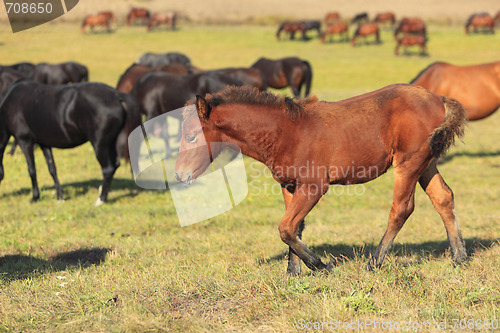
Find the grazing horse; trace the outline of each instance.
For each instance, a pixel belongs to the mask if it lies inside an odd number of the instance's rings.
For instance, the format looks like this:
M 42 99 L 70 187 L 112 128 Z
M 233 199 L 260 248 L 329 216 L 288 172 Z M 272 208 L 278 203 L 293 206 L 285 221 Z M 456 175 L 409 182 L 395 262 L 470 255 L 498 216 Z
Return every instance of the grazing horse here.
M 418 74 L 416 78 L 411 81 L 411 83 L 423 87 L 429 91 L 434 93 L 456 99 L 467 109 L 467 114 L 468 120 L 477 120 L 485 118 L 494 113 L 500 106 L 500 61 L 483 64 L 463 66 L 458 66 L 442 62 L 433 63 Z
M 265 164 L 282 188 L 286 210 L 278 228 L 282 241 L 289 246 L 288 274 L 300 274 L 300 259 L 312 270 L 332 270 L 332 264 L 326 264 L 301 241 L 304 219 L 332 184 L 344 185 L 365 183 L 381 176 L 392 164 L 394 172 L 394 185 L 393 200 L 386 232 L 368 264 L 368 269 L 380 267 L 397 234 L 413 211 L 416 186 L 419 182 L 443 220 L 455 262 L 460 263 L 466 259 L 466 251 L 454 213 L 453 193 L 439 174 L 436 161 L 463 131 L 466 120 L 465 110 L 457 101 L 433 94 L 417 86 L 400 84 L 388 86 L 379 90 L 338 102 L 323 102 L 313 98 L 295 100 L 249 89 L 229 88 L 217 94 L 197 97 L 194 108 L 186 109 L 183 119 L 181 144 L 175 167 L 175 178 L 189 185 L 202 174 L 224 148 L 237 144 L 242 153 Z
M 106 17 L 107 17 L 109 24 L 112 25 L 110 24 L 116 25 L 116 20 L 113 12 L 111 11 L 101 11 L 97 13 L 99 14 L 97 15 L 102 15 Z
M 241 87 L 242 83 L 224 74 L 214 71 L 208 71 L 202 73 L 194 74 L 176 75 L 159 72 L 150 73 L 139 80 L 134 87 L 130 94 L 135 98 L 138 104 L 140 113 L 147 115 L 145 120 L 150 120 L 160 115 L 182 107 L 190 100 L 195 99 L 196 95 L 202 95 L 219 91 L 229 85 L 237 85 Z M 169 136 L 168 132 L 161 133 L 166 145 L 167 153 L 170 153 Z M 178 139 L 180 139 L 181 129 L 179 123 Z
M 351 21 L 351 24 L 357 24 L 365 22 L 369 22 L 369 17 L 367 12 L 363 12 L 355 15 Z
M 255 68 L 249 68 L 242 67 L 238 68 L 227 68 L 212 70 L 215 72 L 221 73 L 234 79 L 235 80 L 240 82 L 242 86 L 253 87 L 260 91 L 266 90 L 267 86 L 265 81 L 262 75 L 261 71 Z
M 99 25 L 106 29 L 107 32 L 111 32 L 109 19 L 106 15 L 98 14 L 96 15 L 89 15 L 85 17 L 82 23 L 81 28 L 81 32 L 85 34 L 85 27 L 89 25 L 91 32 L 94 32 L 94 27 L 98 25 Z
M 338 41 L 348 41 L 349 39 L 348 25 L 344 22 L 339 21 L 328 25 L 325 29 L 322 34 L 322 38 L 321 39 L 322 43 L 325 43 L 326 37 L 330 35 L 330 41 L 333 42 L 333 35 L 338 34 L 340 35 L 341 40 Z
M 41 63 L 36 65 L 34 74 L 32 79 L 40 83 L 48 84 L 53 85 L 62 85 L 72 83 L 88 82 L 88 68 L 84 65 L 80 64 L 76 62 L 64 62 L 66 63 L 55 64 Z
M 164 13 L 154 13 L 150 18 L 148 22 L 147 29 L 147 31 L 151 31 L 154 28 L 159 27 L 162 23 L 168 26 L 172 29 L 170 30 L 175 30 L 176 28 L 177 14 L 173 12 L 168 12 Z
M 171 64 L 154 67 L 150 67 L 141 65 L 134 63 L 121 75 L 117 84 L 117 90 L 125 93 L 129 93 L 139 79 L 152 72 L 164 72 L 172 74 L 186 74 L 190 73 L 190 68 L 184 65 L 177 63 L 171 63 Z
M 324 24 L 326 25 L 332 22 L 334 22 L 340 20 L 340 14 L 337 12 L 331 12 L 327 13 L 324 20 Z
M 32 202 L 39 200 L 39 193 L 33 151 L 35 143 L 41 147 L 48 165 L 49 171 L 54 181 L 58 200 L 63 200 L 62 189 L 59 182 L 52 153 L 52 147 L 65 149 L 76 147 L 88 141 L 92 144 L 98 161 L 102 169 L 103 179 L 96 205 L 99 205 L 106 201 L 112 178 L 119 165 L 116 150 L 116 140 L 119 133 L 125 124 L 129 113 L 137 105 L 131 96 L 121 93 L 106 85 L 97 83 L 84 83 L 61 86 L 44 85 L 33 81 L 20 81 L 11 87 L 0 105 L 0 182 L 4 176 L 2 161 L 5 148 L 10 136 L 15 136 L 26 158 L 33 191 L 32 196 Z M 140 125 L 140 118 L 137 122 L 131 126 Z
M 33 78 L 34 73 L 36 66 L 34 64 L 26 62 L 20 62 L 22 63 L 18 63 L 11 65 L 0 65 L 0 70 L 6 69 L 10 69 L 18 71 L 24 74 L 26 78 L 31 79 Z
M 151 15 L 149 10 L 145 8 L 132 8 L 128 14 L 127 17 L 126 21 L 127 25 L 135 24 L 138 18 L 139 19 L 140 19 L 142 24 L 146 24 L 149 20 Z
M 394 35 L 395 39 L 397 39 L 399 34 L 401 33 L 412 34 L 419 34 L 425 36 L 426 36 L 426 26 L 424 22 L 419 18 L 403 18 L 400 22 L 398 26 L 395 30 Z
M 392 27 L 395 23 L 396 22 L 395 15 L 393 12 L 383 12 L 385 13 L 381 13 L 377 14 L 374 20 L 375 23 L 382 24 L 388 22 L 389 22 Z
M 397 40 L 397 44 L 395 50 L 395 55 L 399 55 L 399 49 L 402 45 L 403 46 L 405 50 L 405 54 L 407 54 L 407 50 L 408 46 L 418 45 L 420 48 L 420 54 L 423 55 L 427 54 L 426 49 L 427 37 L 422 35 L 409 35 L 405 34 L 405 35 Z
M 359 37 L 364 37 L 365 39 L 365 44 L 366 42 L 366 37 L 370 35 L 375 35 L 375 43 L 380 43 L 380 31 L 377 23 L 361 23 L 357 28 L 351 40 L 352 47 L 356 45 L 356 39 Z
M 135 63 L 140 65 L 152 67 L 156 67 L 173 63 L 177 63 L 186 66 L 191 66 L 191 60 L 186 55 L 177 52 L 173 52 L 158 54 L 147 52 L 142 55 L 139 59 L 137 59 Z
M 300 97 L 302 86 L 305 85 L 305 96 L 309 95 L 311 87 L 312 77 L 312 69 L 309 62 L 295 57 L 290 57 L 274 60 L 266 58 L 261 58 L 250 67 L 260 70 L 267 87 L 278 89 L 281 89 L 290 86 L 295 97 Z
M 320 37 L 321 33 L 321 21 L 317 20 L 307 20 L 303 21 L 305 25 L 305 31 L 307 34 L 307 31 L 312 30 L 316 30 L 317 32 L 317 36 Z M 307 39 L 307 36 L 306 37 Z
M 471 25 L 475 32 L 473 33 L 478 33 L 478 28 L 482 28 L 483 33 L 489 32 L 490 33 L 494 33 L 495 19 L 487 13 L 477 13 L 471 15 L 468 19 L 465 25 L 465 31 L 468 35 L 470 30 Z
M 283 31 L 289 34 L 291 40 L 295 40 L 295 33 L 299 31 L 302 35 L 302 39 L 306 41 L 306 26 L 304 22 L 300 21 L 286 21 L 281 24 L 278 29 L 276 35 L 277 40 L 280 40 L 280 36 L 282 31 Z

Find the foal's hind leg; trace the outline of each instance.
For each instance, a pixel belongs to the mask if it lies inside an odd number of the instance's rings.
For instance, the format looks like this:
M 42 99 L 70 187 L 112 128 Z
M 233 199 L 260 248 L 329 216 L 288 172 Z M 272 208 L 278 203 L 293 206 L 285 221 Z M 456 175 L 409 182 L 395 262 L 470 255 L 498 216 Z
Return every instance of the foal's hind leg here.
M 62 197 L 63 195 L 61 186 L 57 176 L 57 173 L 55 164 L 51 148 L 47 147 L 41 146 L 44 156 L 46 160 L 49 172 L 51 175 L 54 181 L 57 195 L 57 200 L 59 201 L 63 201 Z
M 453 192 L 444 181 L 437 169 L 437 160 L 434 159 L 419 179 L 420 184 L 429 197 L 436 210 L 440 215 L 444 223 L 451 248 L 454 261 L 458 264 L 464 261 L 467 256 L 465 247 L 458 224 L 457 223 L 454 211 L 454 203 Z
M 393 241 L 397 234 L 401 229 L 408 218 L 412 213 L 414 209 L 414 196 L 418 175 L 408 170 L 394 169 L 395 178 L 393 198 L 393 202 L 389 216 L 388 225 L 385 234 L 368 264 L 367 269 L 372 270 L 373 268 L 381 266 L 388 251 L 392 245 Z
M 95 206 L 99 206 L 105 202 L 106 202 L 109 190 L 113 176 L 116 170 L 120 164 L 117 158 L 116 145 L 116 139 L 111 142 L 94 144 L 94 149 L 98 160 L 102 168 L 103 180 L 102 184 L 100 188 L 97 201 L 95 202 Z
M 25 156 L 28 166 L 28 171 L 31 179 L 32 185 L 32 202 L 38 201 L 40 196 L 39 191 L 37 180 L 35 163 L 34 156 L 34 142 L 18 141 L 19 145 Z

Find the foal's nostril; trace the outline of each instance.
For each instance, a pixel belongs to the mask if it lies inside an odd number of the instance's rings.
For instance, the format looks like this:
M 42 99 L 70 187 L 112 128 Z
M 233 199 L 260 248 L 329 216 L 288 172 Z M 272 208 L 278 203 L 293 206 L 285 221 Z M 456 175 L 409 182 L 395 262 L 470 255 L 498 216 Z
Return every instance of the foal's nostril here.
M 175 172 L 175 177 L 177 181 L 181 182 L 181 177 L 179 172 Z
M 185 182 L 188 183 L 189 183 L 192 178 L 192 173 L 190 172 L 186 174 L 186 178 Z

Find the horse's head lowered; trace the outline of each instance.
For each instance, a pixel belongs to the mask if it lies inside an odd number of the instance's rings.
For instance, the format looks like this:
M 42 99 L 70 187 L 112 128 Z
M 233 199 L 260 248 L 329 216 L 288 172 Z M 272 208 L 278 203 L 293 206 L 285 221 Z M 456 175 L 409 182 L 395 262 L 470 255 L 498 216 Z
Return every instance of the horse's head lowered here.
M 175 170 L 175 176 L 178 181 L 190 184 L 206 170 L 210 164 L 219 154 L 224 148 L 224 144 L 222 141 L 221 134 L 215 123 L 209 119 L 212 108 L 203 97 L 198 96 L 195 104 L 186 108 L 183 113 L 182 136 L 179 152 L 176 163 Z

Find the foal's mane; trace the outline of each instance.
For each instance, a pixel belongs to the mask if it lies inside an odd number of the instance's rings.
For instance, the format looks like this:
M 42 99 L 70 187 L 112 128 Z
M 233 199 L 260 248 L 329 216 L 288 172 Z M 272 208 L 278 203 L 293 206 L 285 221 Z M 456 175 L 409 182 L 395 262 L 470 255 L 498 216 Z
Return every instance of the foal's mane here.
M 288 119 L 293 120 L 304 117 L 307 113 L 304 106 L 317 102 L 317 97 L 315 96 L 302 99 L 294 99 L 281 95 L 277 95 L 264 91 L 259 91 L 255 88 L 230 86 L 217 93 L 205 95 L 205 99 L 209 106 L 213 108 L 219 105 L 228 104 L 241 104 L 260 105 L 273 107 L 281 109 L 284 111 Z

